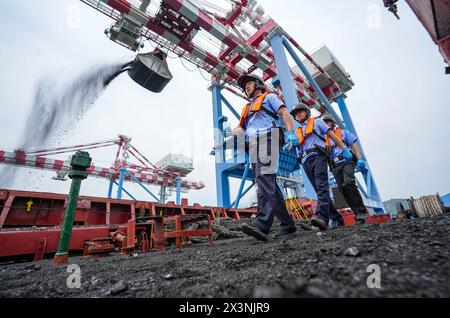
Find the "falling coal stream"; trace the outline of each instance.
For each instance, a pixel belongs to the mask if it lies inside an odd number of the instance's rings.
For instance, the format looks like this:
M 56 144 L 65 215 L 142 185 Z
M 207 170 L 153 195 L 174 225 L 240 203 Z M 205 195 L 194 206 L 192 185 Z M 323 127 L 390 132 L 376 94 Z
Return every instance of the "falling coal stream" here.
M 53 80 L 49 79 L 42 79 L 38 82 L 32 104 L 31 110 L 26 121 L 25 129 L 19 149 L 28 150 L 48 146 L 50 142 L 57 142 L 57 139 L 67 135 L 91 108 L 95 103 L 98 98 L 113 80 L 122 73 L 128 70 L 129 63 L 123 63 L 109 64 L 91 67 L 76 78 L 68 85 L 59 88 Z M 16 169 L 5 169 L 0 175 L 0 187 L 6 183 L 12 184 Z
M 114 79 L 122 73 L 128 70 L 128 75 L 138 84 L 151 92 L 160 93 L 173 78 L 166 61 L 167 54 L 156 48 L 155 51 L 137 55 L 134 60 L 127 63 L 121 63 L 98 65 L 91 67 L 82 73 L 68 85 L 61 86 L 52 79 L 42 79 L 38 82 L 31 109 L 26 122 L 24 134 L 19 149 L 27 151 L 48 147 L 50 144 L 59 146 L 94 104 L 100 95 Z M 0 187 L 13 183 L 15 169 L 4 169 L 0 174 Z
M 31 111 L 26 122 L 25 131 L 20 149 L 28 150 L 30 148 L 43 147 L 62 130 L 73 129 L 76 123 L 80 121 L 86 112 L 90 110 L 100 95 L 116 77 L 126 70 L 127 64 L 111 64 L 90 68 L 75 79 L 67 86 L 60 90 L 56 88 L 52 80 L 44 79 L 38 83 L 34 97 L 33 104 Z

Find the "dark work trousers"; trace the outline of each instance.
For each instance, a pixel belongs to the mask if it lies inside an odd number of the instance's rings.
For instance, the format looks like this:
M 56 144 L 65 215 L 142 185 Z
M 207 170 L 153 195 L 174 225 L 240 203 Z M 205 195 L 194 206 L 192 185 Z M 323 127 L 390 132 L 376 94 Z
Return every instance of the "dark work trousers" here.
M 355 170 L 355 165 L 353 161 L 338 164 L 333 167 L 332 172 L 341 193 L 344 197 L 347 203 L 352 210 L 356 214 L 366 214 L 366 209 L 358 189 L 356 185 Z
M 316 213 L 320 218 L 328 224 L 329 219 L 338 220 L 342 218 L 340 214 L 337 211 L 331 198 L 330 193 L 328 175 L 328 164 L 327 159 L 323 154 L 319 154 L 314 156 L 307 158 L 303 165 L 306 174 L 313 187 L 317 194 L 318 202 Z
M 287 210 L 283 195 L 277 183 L 276 174 L 278 169 L 279 151 L 279 146 L 278 141 L 272 142 L 278 138 L 277 134 L 271 140 L 271 134 L 259 137 L 256 142 L 250 142 L 250 158 L 255 176 L 257 187 L 257 198 L 258 204 L 257 215 L 251 224 L 267 234 L 272 226 L 275 215 L 281 223 L 279 233 L 289 233 L 295 226 L 294 222 Z M 270 146 L 274 144 L 275 152 Z

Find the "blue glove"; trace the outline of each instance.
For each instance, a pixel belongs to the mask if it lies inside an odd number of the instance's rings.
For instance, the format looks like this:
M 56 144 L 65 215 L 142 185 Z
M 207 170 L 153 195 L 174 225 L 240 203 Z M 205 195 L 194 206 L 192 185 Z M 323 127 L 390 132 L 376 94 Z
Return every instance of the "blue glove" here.
M 345 160 L 348 161 L 352 160 L 353 156 L 349 149 L 348 148 L 344 148 L 346 149 L 343 149 L 342 155 Z
M 365 161 L 363 158 L 359 158 L 361 159 L 358 159 L 357 163 L 357 167 L 358 167 L 360 171 L 364 171 L 366 170 L 366 166 Z
M 289 152 L 291 150 L 291 146 L 289 144 L 285 144 L 283 148 L 284 153 L 285 152 Z
M 294 130 L 290 130 L 292 131 L 287 131 L 285 134 L 285 138 L 286 146 L 288 149 L 292 149 L 294 147 L 300 146 L 300 143 L 298 138 L 296 135 Z
M 228 137 L 232 136 L 232 134 L 231 127 L 226 127 L 225 129 L 224 127 L 223 134 L 224 138 L 228 138 Z

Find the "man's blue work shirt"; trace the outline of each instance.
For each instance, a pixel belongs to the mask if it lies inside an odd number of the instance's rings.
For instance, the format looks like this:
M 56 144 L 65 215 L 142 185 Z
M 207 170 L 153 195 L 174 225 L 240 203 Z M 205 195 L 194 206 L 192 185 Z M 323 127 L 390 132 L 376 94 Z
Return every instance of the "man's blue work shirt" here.
M 318 146 L 325 148 L 325 141 L 321 140 L 316 134 L 312 133 L 312 134 L 308 136 L 302 145 L 300 145 L 300 154 L 303 154 L 302 163 L 303 163 L 309 158 L 318 154 L 317 152 L 312 152 L 308 154 L 305 152 Z M 316 118 L 314 124 L 314 129 L 318 135 L 323 137 L 324 139 L 330 128 L 321 118 Z M 304 121 L 306 122 L 299 124 L 304 133 L 308 121 Z
M 245 134 L 247 139 L 253 139 L 260 135 L 268 132 L 274 127 L 279 127 L 281 119 L 278 120 L 278 122 L 273 118 L 265 111 L 261 109 L 261 110 L 255 113 L 250 112 L 245 122 Z M 269 93 L 263 101 L 262 106 L 273 113 L 278 116 L 278 112 L 281 107 L 285 106 L 283 102 L 277 95 L 273 93 Z M 251 101 L 253 102 L 256 98 Z
M 347 130 L 342 130 L 342 141 L 349 149 L 355 142 L 359 141 L 357 137 Z M 342 155 L 343 150 L 340 147 L 336 146 L 332 140 L 330 140 L 330 145 L 332 148 L 331 159 L 335 161 L 336 165 L 337 164 L 347 161 L 343 159 L 335 159 Z

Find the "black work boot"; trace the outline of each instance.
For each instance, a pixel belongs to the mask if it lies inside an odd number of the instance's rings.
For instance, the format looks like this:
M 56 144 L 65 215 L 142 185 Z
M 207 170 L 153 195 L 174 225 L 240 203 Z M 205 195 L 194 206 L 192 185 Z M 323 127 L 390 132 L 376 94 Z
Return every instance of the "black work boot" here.
M 341 218 L 332 219 L 330 220 L 329 229 L 335 229 L 346 226 L 345 225 L 345 221 L 344 223 L 343 217 L 339 217 Z
M 275 234 L 274 238 L 278 240 L 278 239 L 289 238 L 293 236 L 297 231 L 298 230 L 294 227 L 287 230 L 279 231 Z
M 249 224 L 246 223 L 241 226 L 242 231 L 246 234 L 255 238 L 260 241 L 267 241 L 270 239 L 269 238 L 268 234 L 265 233 L 256 227 L 256 226 Z
M 357 214 L 356 218 L 355 219 L 357 225 L 362 225 L 366 223 L 366 214 Z
M 368 214 L 366 210 L 358 212 L 357 212 L 355 216 L 355 223 L 358 225 L 362 225 L 366 223 L 367 214 Z
M 328 224 L 323 219 L 316 215 L 314 215 L 311 219 L 311 225 L 318 228 L 322 231 L 326 231 L 328 228 Z

